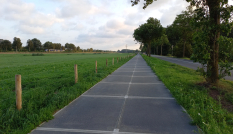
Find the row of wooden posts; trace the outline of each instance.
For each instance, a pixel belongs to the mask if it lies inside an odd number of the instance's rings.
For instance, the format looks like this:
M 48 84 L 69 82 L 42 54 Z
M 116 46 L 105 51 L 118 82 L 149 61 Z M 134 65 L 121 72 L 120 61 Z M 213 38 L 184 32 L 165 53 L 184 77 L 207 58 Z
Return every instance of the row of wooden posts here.
M 15 83 L 16 99 L 16 107 L 19 111 L 22 107 L 22 92 L 21 79 L 21 75 L 15 75 Z M 76 84 L 78 81 L 78 67 L 76 63 L 74 66 L 75 82 Z M 97 72 L 97 61 L 95 61 L 95 62 L 96 74 Z M 128 57 L 133 55 L 128 55 L 123 57 L 125 58 L 123 59 L 128 58 L 130 58 Z M 106 66 L 108 66 L 108 59 L 106 59 Z M 113 66 L 114 64 L 114 59 L 113 57 L 112 64 Z M 117 58 L 117 64 L 118 62 L 118 56 Z M 121 61 L 121 56 L 120 59 Z

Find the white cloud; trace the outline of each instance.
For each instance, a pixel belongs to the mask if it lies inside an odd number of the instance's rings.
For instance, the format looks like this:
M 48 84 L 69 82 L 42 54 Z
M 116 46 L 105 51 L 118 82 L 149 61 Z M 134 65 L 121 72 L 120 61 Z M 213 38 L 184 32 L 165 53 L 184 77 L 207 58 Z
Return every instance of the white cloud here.
M 103 15 L 111 15 L 110 11 L 104 9 L 106 8 L 102 6 L 101 7 L 97 7 L 93 5 L 90 1 L 86 0 L 70 0 L 64 1 L 62 0 L 64 4 L 65 5 L 60 8 L 57 8 L 56 11 L 57 16 L 63 18 L 69 18 L 76 17 L 76 16 L 84 18 L 88 16 L 86 15 L 98 15 L 96 14 Z
M 62 28 L 64 31 L 75 30 L 79 31 L 83 29 L 84 29 L 84 25 L 80 23 L 76 22 L 66 22 L 62 24 Z
M 163 9 L 159 10 L 162 14 L 163 13 L 160 19 L 161 22 L 164 27 L 168 26 L 166 25 L 172 24 L 172 23 L 175 19 L 177 15 L 181 13 L 181 11 L 185 11 L 187 6 L 190 4 L 186 2 L 182 2 L 184 3 L 173 3 L 173 6 L 167 9 Z
M 33 26 L 24 25 L 20 25 L 19 27 L 19 31 L 21 31 L 27 34 L 40 34 L 44 33 L 45 30 L 43 28 L 39 27 L 33 27 L 35 26 L 31 27 Z
M 1 10 L 0 15 L 3 17 L 0 17 L 0 18 L 4 19 L 8 21 L 12 21 L 17 22 L 14 27 L 15 28 L 20 32 L 24 34 L 40 34 L 44 33 L 45 29 L 49 27 L 58 22 L 62 22 L 64 20 L 57 18 L 56 17 L 56 16 L 52 14 L 48 14 L 42 13 L 38 11 L 35 9 L 35 5 L 32 3 L 26 3 L 19 0 L 14 0 L 16 1 L 5 1 L 3 8 Z

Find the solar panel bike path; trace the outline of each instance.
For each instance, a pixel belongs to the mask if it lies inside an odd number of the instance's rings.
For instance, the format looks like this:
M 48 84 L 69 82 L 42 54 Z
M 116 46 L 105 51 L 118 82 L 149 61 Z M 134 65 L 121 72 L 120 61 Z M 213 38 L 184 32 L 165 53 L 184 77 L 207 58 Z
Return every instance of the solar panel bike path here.
M 156 76 L 140 55 L 137 55 L 110 75 L 97 84 L 60 111 L 55 114 L 53 119 L 43 124 L 32 131 L 32 134 L 69 134 L 73 133 L 82 134 L 91 134 L 95 133 L 102 134 L 147 134 L 151 133 L 160 134 L 186 134 L 195 133 L 198 131 L 196 126 L 189 125 L 191 120 L 187 114 L 183 112 L 182 107 L 176 103 L 176 101 L 172 96 L 169 91 L 164 85 Z

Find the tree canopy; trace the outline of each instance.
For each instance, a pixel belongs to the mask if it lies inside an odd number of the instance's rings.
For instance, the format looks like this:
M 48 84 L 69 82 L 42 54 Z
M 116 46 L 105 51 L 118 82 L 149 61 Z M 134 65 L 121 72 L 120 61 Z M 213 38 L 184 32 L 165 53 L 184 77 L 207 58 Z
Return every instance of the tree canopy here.
M 22 48 L 22 44 L 20 38 L 14 37 L 13 40 L 12 48 L 16 50 L 20 50 Z
M 29 39 L 27 41 L 27 46 L 26 46 L 28 49 L 28 51 L 34 50 L 34 46 L 32 41 Z
M 76 51 L 76 46 L 74 44 L 70 43 L 66 43 L 65 46 L 65 48 L 69 51 Z
M 161 47 L 161 56 L 162 54 L 162 46 L 165 44 L 169 44 L 169 39 L 168 41 L 167 35 L 164 34 L 157 40 L 159 44 Z
M 192 23 L 193 27 L 198 28 L 200 29 L 196 31 L 195 38 L 196 39 L 195 44 L 200 47 L 194 47 L 194 55 L 196 54 L 197 55 L 193 57 L 195 61 L 202 62 L 206 62 L 207 66 L 206 80 L 210 83 L 218 85 L 219 75 L 219 43 L 220 31 L 223 31 L 227 33 L 227 34 L 231 31 L 232 27 L 232 23 L 228 23 L 233 20 L 231 20 L 230 16 L 231 17 L 233 10 L 233 6 L 228 5 L 228 0 L 185 0 L 190 3 L 191 6 L 195 6 L 196 7 L 195 11 L 195 15 L 193 20 Z M 146 9 L 147 6 L 151 4 L 155 1 L 158 1 L 156 0 L 145 0 L 144 4 L 143 9 Z M 141 0 L 131 0 L 132 6 L 137 5 L 140 1 Z M 185 47 L 185 40 L 184 42 L 184 49 Z M 200 48 L 204 48 L 205 46 L 205 49 L 198 49 Z M 199 54 L 203 52 L 203 55 Z M 184 39 L 187 37 L 183 37 Z M 225 69 L 228 70 L 230 69 Z
M 12 45 L 10 41 L 8 40 L 4 40 L 0 43 L 0 47 L 1 51 L 11 51 L 12 49 Z
M 35 38 L 31 40 L 33 44 L 33 50 L 36 51 L 37 50 L 38 51 L 42 49 L 42 45 L 39 39 Z
M 157 39 L 161 36 L 163 32 L 163 28 L 162 25 L 161 25 L 159 20 L 155 18 L 149 18 L 147 21 L 147 23 L 141 25 L 136 29 L 134 31 L 133 36 L 136 41 L 144 44 L 148 44 L 147 51 L 147 52 L 149 55 L 149 57 L 151 53 L 150 48 L 151 50 L 151 45 L 152 41 Z

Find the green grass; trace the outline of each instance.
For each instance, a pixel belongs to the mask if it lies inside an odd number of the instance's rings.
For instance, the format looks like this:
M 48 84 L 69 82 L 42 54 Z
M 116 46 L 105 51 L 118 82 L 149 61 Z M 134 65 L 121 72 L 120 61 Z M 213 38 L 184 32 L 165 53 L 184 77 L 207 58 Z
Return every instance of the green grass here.
M 197 85 L 196 83 L 203 82 L 204 78 L 199 75 L 195 70 L 190 69 L 165 61 L 155 58 L 142 55 L 148 64 L 156 74 L 160 80 L 162 80 L 165 85 L 176 99 L 178 103 L 184 107 L 193 120 L 190 124 L 197 125 L 204 133 L 213 134 L 229 134 L 233 132 L 233 114 L 221 108 L 221 104 L 213 99 L 213 98 L 209 96 L 208 91 L 206 88 Z
M 16 133 L 14 134 L 28 133 L 44 121 L 47 121 L 53 118 L 53 114 L 58 110 L 62 108 L 97 83 L 107 76 L 130 59 L 122 59 L 118 64 L 116 58 L 126 56 L 126 54 L 71 54 L 44 54 L 44 56 L 35 56 L 23 54 L 1 54 L 0 69 L 0 133 Z M 22 80 L 22 108 L 20 111 L 16 110 L 15 101 L 15 74 L 21 74 Z M 78 83 L 74 85 L 74 64 L 78 64 Z M 96 59 L 98 63 L 98 74 L 95 73 L 95 63 Z M 112 60 L 114 57 L 115 65 L 112 65 Z M 106 59 L 108 59 L 108 67 L 106 67 Z

